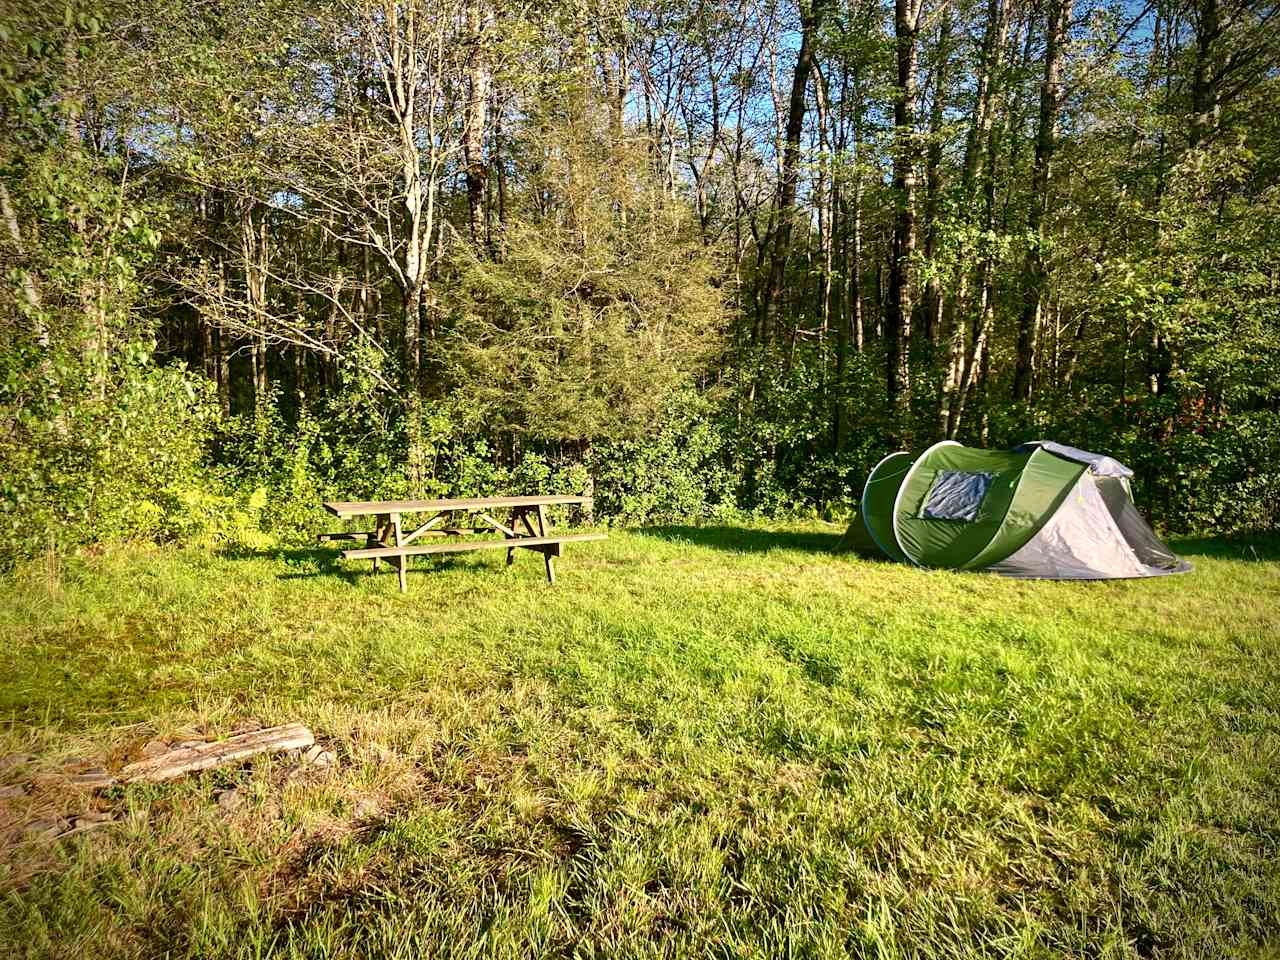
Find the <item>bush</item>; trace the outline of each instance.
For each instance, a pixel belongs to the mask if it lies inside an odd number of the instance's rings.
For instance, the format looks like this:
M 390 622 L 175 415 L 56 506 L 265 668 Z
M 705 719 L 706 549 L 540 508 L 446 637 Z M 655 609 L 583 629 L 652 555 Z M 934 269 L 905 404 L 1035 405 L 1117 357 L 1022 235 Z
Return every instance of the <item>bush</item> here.
M 175 512 L 183 509 L 172 491 L 201 489 L 207 482 L 204 457 L 214 410 L 208 383 L 179 367 L 158 368 L 142 363 L 126 363 L 116 370 L 110 391 L 98 396 L 75 362 L 18 366 L 10 353 L 0 388 L 0 411 L 9 428 L 0 434 L 0 531 L 4 544 L 0 558 L 5 564 L 53 545 L 65 546 L 101 540 L 169 537 L 175 528 Z M 58 381 L 44 392 L 24 389 L 31 378 L 43 375 L 38 371 L 56 371 Z
M 717 419 L 714 405 L 704 396 L 689 389 L 670 398 L 662 421 L 653 435 L 643 439 L 616 441 L 598 446 L 594 452 L 596 512 L 603 518 L 628 524 L 689 519 L 721 519 L 736 512 L 737 479 L 727 459 L 728 448 L 722 423 Z

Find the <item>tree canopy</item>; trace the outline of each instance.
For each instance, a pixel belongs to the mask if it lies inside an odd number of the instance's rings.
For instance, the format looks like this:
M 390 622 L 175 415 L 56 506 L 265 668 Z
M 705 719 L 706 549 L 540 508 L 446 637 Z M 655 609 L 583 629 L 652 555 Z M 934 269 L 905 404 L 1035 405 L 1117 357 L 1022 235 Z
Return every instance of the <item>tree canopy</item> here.
M 87 536 L 203 530 L 274 501 L 299 521 L 320 493 L 465 492 L 604 483 L 600 499 L 622 519 L 648 519 L 667 501 L 692 514 L 848 504 L 885 451 L 949 438 L 992 447 L 1046 436 L 1123 458 L 1161 485 L 1137 486 L 1142 505 L 1168 527 L 1228 529 L 1275 524 L 1280 514 L 1280 38 L 1275 5 L 1245 0 L 1161 0 L 1143 5 L 1086 0 L 583 0 L 567 5 L 497 0 L 241 0 L 198 6 L 167 1 L 7 2 L 0 20 L 0 407 L 0 497 L 12 532 L 79 524 Z

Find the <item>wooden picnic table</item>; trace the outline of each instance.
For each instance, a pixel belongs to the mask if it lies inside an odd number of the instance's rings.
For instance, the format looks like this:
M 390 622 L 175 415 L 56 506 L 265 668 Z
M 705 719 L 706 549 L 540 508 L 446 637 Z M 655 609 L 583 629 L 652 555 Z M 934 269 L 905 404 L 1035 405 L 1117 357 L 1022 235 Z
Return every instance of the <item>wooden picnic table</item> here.
M 406 579 L 408 556 L 448 553 L 485 549 L 507 548 L 507 565 L 512 565 L 517 547 L 543 553 L 548 582 L 555 584 L 554 558 L 561 556 L 563 543 L 607 539 L 605 533 L 557 534 L 551 531 L 546 511 L 549 506 L 589 504 L 591 497 L 549 495 L 539 496 L 383 501 L 325 502 L 323 507 L 341 520 L 368 515 L 376 518 L 374 530 L 366 532 L 320 534 L 319 541 L 364 540 L 365 547 L 343 550 L 345 559 L 370 559 L 376 572 L 382 559 L 387 559 L 397 567 L 401 592 L 408 590 Z M 491 531 L 501 532 L 504 540 L 457 540 L 414 545 L 416 539 L 430 537 L 454 537 Z M 431 514 L 420 525 L 406 533 L 401 521 L 405 514 Z M 454 522 L 456 515 L 475 516 L 482 525 Z M 510 511 L 509 523 L 500 522 L 493 514 Z

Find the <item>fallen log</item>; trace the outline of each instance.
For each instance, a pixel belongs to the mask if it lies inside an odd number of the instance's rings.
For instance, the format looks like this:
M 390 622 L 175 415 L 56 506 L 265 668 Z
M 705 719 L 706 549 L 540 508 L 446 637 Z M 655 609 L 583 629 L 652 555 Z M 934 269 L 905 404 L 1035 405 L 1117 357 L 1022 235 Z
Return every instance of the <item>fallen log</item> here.
M 163 782 L 185 774 L 228 764 L 264 752 L 278 752 L 311 747 L 316 742 L 310 730 L 301 724 L 293 723 L 249 732 L 216 742 L 179 748 L 129 764 L 123 769 L 120 779 L 125 782 Z

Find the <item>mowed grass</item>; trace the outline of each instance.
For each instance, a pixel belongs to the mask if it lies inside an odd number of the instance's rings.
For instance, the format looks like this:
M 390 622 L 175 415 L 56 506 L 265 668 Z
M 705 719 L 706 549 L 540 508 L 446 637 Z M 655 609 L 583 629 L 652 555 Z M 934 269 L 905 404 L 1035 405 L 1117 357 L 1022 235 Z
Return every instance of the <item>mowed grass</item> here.
M 335 560 L 336 551 L 281 550 L 253 557 L 158 549 L 121 549 L 51 569 L 29 568 L 0 586 L 0 754 L 35 753 L 37 760 L 0 771 L 0 786 L 26 785 L 26 795 L 0 801 L 0 957 L 1278 957 L 1280 942 L 1280 540 L 1175 542 L 1197 567 L 1189 576 L 1116 584 L 1027 582 L 874 563 L 832 553 L 838 530 L 818 525 L 780 529 L 675 528 L 613 533 L 607 542 L 568 546 L 555 589 L 544 584 L 541 557 L 525 553 L 509 571 L 499 550 L 417 563 L 402 597 L 393 573 Z M 65 784 L 65 761 L 117 768 L 154 736 L 224 735 L 246 720 L 306 722 L 339 759 L 328 771 L 279 755 L 161 785 L 116 787 L 93 799 Z M 96 807 L 119 813 L 118 823 L 57 839 L 23 839 L 23 825 Z M 232 786 L 248 799 L 225 811 L 214 795 Z

